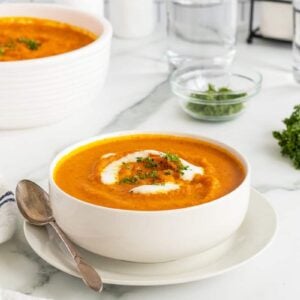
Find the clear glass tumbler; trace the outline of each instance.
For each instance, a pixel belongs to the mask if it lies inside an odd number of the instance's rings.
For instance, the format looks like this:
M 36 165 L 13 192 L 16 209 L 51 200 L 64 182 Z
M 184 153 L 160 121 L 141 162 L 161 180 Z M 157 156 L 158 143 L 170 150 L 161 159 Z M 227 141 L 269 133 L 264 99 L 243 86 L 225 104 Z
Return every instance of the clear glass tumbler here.
M 294 78 L 299 84 L 300 82 L 300 0 L 293 0 L 294 14 L 294 28 L 293 47 L 293 72 Z
M 237 15 L 237 0 L 167 0 L 168 8 L 168 45 L 167 54 L 170 64 L 176 67 L 193 62 L 201 63 L 206 66 L 215 65 L 225 66 L 230 65 L 235 55 L 236 49 Z

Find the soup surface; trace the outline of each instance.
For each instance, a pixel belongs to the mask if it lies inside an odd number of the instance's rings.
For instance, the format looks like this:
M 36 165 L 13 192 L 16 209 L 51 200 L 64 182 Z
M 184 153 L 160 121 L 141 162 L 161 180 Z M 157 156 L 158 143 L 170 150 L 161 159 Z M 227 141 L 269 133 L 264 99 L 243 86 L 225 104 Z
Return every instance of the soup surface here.
M 80 147 L 68 154 L 59 161 L 54 170 L 54 181 L 65 192 L 84 201 L 98 205 L 114 208 L 134 210 L 162 210 L 188 207 L 211 201 L 228 193 L 237 187 L 243 180 L 245 176 L 245 170 L 239 161 L 229 153 L 211 144 L 194 139 L 164 135 L 133 135 L 106 139 Z
M 46 57 L 64 53 L 77 49 L 89 44 L 95 40 L 97 36 L 86 30 L 73 26 L 55 21 L 44 19 L 20 17 L 7 17 L 3 18 L 0 18 L 0 61 L 13 61 L 38 58 Z

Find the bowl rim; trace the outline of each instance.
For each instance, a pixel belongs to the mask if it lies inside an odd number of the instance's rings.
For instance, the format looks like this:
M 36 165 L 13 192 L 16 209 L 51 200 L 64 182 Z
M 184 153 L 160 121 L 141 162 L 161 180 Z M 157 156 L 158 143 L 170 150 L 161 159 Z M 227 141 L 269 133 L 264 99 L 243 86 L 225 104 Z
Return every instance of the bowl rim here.
M 188 100 L 189 103 L 201 104 L 210 105 L 225 105 L 241 103 L 254 96 L 258 93 L 261 87 L 263 78 L 261 73 L 257 71 L 247 68 L 222 68 L 218 67 L 204 68 L 200 66 L 196 65 L 191 67 L 180 68 L 174 71 L 170 76 L 169 80 L 173 93 L 178 96 L 184 99 Z M 197 72 L 201 73 L 208 72 L 213 72 L 217 71 L 221 73 L 227 73 L 231 78 L 236 77 L 242 78 L 252 83 L 250 87 L 246 89 L 241 89 L 230 92 L 230 95 L 238 96 L 242 94 L 246 94 L 235 99 L 223 100 L 211 100 L 197 99 L 196 97 L 190 96 L 193 94 L 206 96 L 208 92 L 187 87 L 183 84 L 179 83 L 179 79 L 186 73 Z M 222 96 L 225 94 L 221 92 L 216 92 L 213 96 Z
M 24 8 L 24 10 L 37 9 L 52 10 L 65 11 L 84 16 L 92 20 L 97 23 L 102 27 L 103 31 L 101 35 L 95 40 L 89 44 L 77 49 L 67 52 L 49 56 L 44 57 L 12 61 L 0 61 L 0 67 L 21 66 L 26 66 L 34 64 L 48 63 L 59 62 L 66 59 L 76 58 L 83 55 L 87 50 L 90 54 L 91 49 L 92 51 L 97 45 L 97 51 L 106 47 L 110 42 L 113 32 L 112 27 L 110 23 L 106 18 L 102 17 L 98 17 L 90 13 L 74 8 L 70 7 L 66 5 L 55 4 L 29 3 L 2 3 L 0 9 L 0 18 L 2 17 L 1 12 L 1 8 L 7 7 L 12 9 L 12 17 L 14 17 L 13 13 L 13 9 L 17 7 L 21 9 Z M 58 20 L 50 18 L 50 20 L 61 22 L 63 22 Z M 44 18 L 41 16 L 35 16 L 34 18 Z M 27 17 L 25 12 L 23 17 Z M 69 24 L 68 21 L 64 23 Z M 90 30 L 85 28 L 83 29 Z
M 49 172 L 49 186 L 54 188 L 66 197 L 63 198 L 69 201 L 76 201 L 81 204 L 97 209 L 124 214 L 131 214 L 135 215 L 140 214 L 149 214 L 154 215 L 179 213 L 198 209 L 202 207 L 214 206 L 221 202 L 223 202 L 231 195 L 237 192 L 239 188 L 250 180 L 251 171 L 251 167 L 247 158 L 238 150 L 226 144 L 215 139 L 199 135 L 192 134 L 185 132 L 163 131 L 132 130 L 131 130 L 126 131 L 121 131 L 94 136 L 71 145 L 63 149 L 63 150 L 56 154 L 50 165 Z M 230 192 L 212 201 L 192 206 L 163 210 L 134 210 L 108 207 L 91 203 L 75 197 L 62 190 L 56 183 L 54 179 L 54 171 L 57 164 L 65 155 L 82 146 L 101 140 L 116 137 L 135 135 L 140 135 L 138 134 L 149 135 L 160 135 L 181 137 L 192 138 L 204 141 L 205 142 L 211 143 L 227 151 L 239 160 L 245 169 L 245 176 L 241 183 Z M 50 195 L 50 203 L 51 201 L 51 193 Z

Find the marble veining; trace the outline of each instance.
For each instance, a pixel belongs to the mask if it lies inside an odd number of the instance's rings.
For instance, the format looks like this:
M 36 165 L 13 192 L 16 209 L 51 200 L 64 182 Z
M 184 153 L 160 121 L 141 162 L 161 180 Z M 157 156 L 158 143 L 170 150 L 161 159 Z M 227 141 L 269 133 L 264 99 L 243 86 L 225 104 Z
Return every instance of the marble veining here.
M 162 103 L 164 103 L 169 98 L 171 93 L 169 83 L 167 79 L 155 86 L 153 90 L 147 95 L 136 103 L 127 108 L 119 113 L 115 118 L 99 131 L 99 134 L 116 131 L 129 130 L 134 129 L 143 122 L 151 116 L 154 112 L 158 111 Z
M 298 299 L 300 295 L 299 279 L 300 275 L 300 220 L 300 173 L 292 168 L 288 160 L 281 157 L 276 141 L 272 137 L 272 131 L 283 127 L 281 120 L 291 113 L 292 107 L 299 102 L 300 86 L 294 83 L 291 72 L 291 49 L 287 46 L 256 42 L 252 46 L 242 43 L 238 45 L 237 65 L 254 68 L 261 72 L 264 78 L 262 90 L 250 103 L 245 114 L 236 120 L 219 124 L 199 122 L 185 115 L 178 106 L 175 99 L 171 94 L 168 82 L 169 72 L 164 56 L 165 41 L 161 33 L 142 40 L 114 40 L 110 70 L 106 85 L 98 100 L 85 110 L 57 124 L 51 126 L 26 130 L 0 132 L 0 170 L 6 177 L 12 189 L 21 178 L 29 178 L 47 187 L 48 166 L 55 154 L 65 147 L 84 138 L 103 133 L 130 129 L 179 131 L 206 135 L 234 145 L 247 155 L 252 166 L 252 184 L 267 197 L 274 207 L 279 217 L 279 230 L 274 243 L 262 254 L 244 266 L 234 271 L 218 277 L 194 283 L 161 287 L 138 287 L 106 286 L 101 296 L 86 289 L 81 281 L 63 273 L 50 266 L 35 255 L 26 242 L 21 227 L 21 217 L 18 231 L 13 240 L 0 246 L 0 288 L 7 288 L 38 296 L 60 300 L 95 299 L 111 300 L 116 299 L 161 299 L 250 300 L 267 300 Z

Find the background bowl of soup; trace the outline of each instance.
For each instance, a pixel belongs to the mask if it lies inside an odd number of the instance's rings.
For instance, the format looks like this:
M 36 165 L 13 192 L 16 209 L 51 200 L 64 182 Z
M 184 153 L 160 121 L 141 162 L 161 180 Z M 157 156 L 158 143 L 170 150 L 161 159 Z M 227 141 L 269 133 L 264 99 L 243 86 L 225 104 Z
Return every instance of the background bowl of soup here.
M 105 18 L 100 19 L 87 13 L 67 7 L 49 4 L 0 4 L 0 79 L 1 83 L 0 96 L 0 128 L 8 129 L 32 127 L 50 124 L 61 120 L 86 106 L 92 101 L 96 100 L 100 93 L 105 80 L 109 64 L 110 49 L 112 30 L 110 23 Z
M 234 149 L 217 141 L 195 135 L 174 133 L 132 132 L 121 132 L 92 138 L 72 146 L 57 155 L 50 168 L 50 199 L 56 221 L 73 241 L 80 246 L 94 253 L 120 260 L 148 263 L 170 261 L 205 251 L 228 239 L 238 228 L 244 219 L 248 206 L 250 187 L 250 169 L 246 158 Z M 141 192 L 141 186 L 147 187 L 146 194 Z M 171 186 L 173 190 L 156 192 Z M 134 180 L 131 172 L 138 174 Z M 178 189 L 174 188 L 178 184 Z

